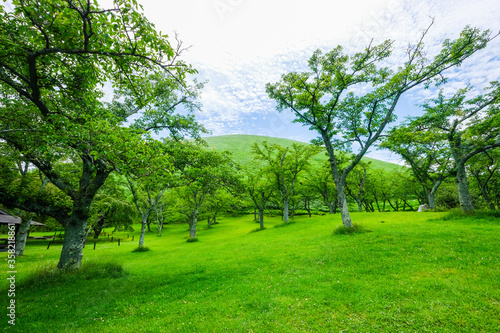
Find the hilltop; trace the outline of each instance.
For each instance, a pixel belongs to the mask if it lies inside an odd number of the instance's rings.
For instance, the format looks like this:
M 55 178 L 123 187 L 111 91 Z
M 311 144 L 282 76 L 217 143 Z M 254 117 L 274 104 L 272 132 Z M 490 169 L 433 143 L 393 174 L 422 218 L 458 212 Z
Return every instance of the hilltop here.
M 282 138 L 278 138 L 265 136 L 238 134 L 234 135 L 228 135 L 205 137 L 204 139 L 212 149 L 219 151 L 228 151 L 232 153 L 235 161 L 242 165 L 248 164 L 252 158 L 250 150 L 254 142 L 258 142 L 260 144 L 264 141 L 274 144 L 275 143 L 285 147 L 290 146 L 294 143 L 304 145 L 308 145 L 308 143 Z M 390 171 L 400 168 L 402 166 L 395 164 L 367 157 L 363 157 L 362 161 L 371 162 L 371 167 L 375 169 L 380 169 Z M 327 159 L 326 151 L 324 154 L 320 154 L 313 158 L 313 164 L 328 160 Z

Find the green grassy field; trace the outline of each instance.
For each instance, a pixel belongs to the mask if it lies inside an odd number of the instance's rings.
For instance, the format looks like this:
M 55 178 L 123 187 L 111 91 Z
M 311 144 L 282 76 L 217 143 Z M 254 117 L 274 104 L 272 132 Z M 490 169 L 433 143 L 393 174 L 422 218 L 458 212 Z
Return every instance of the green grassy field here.
M 306 143 L 287 139 L 252 135 L 239 135 L 229 135 L 206 137 L 204 139 L 208 144 L 212 148 L 219 151 L 229 151 L 233 154 L 234 160 L 243 165 L 248 164 L 252 158 L 252 154 L 250 152 L 250 148 L 254 142 L 258 142 L 260 145 L 263 141 L 267 141 L 270 143 L 276 143 L 287 148 L 293 144 L 291 143 L 306 144 Z M 363 157 L 363 161 L 370 162 L 373 169 L 377 169 L 391 171 L 402 168 L 401 166 L 396 164 L 390 163 L 367 157 Z M 318 164 L 328 159 L 327 158 L 326 152 L 319 154 L 312 159 L 313 164 Z
M 295 222 L 285 227 L 273 228 L 282 221 L 278 217 L 266 218 L 267 229 L 259 232 L 250 232 L 258 227 L 251 216 L 221 218 L 221 224 L 198 232 L 199 242 L 186 243 L 187 225 L 169 225 L 161 238 L 150 232 L 146 237 L 147 252 L 131 252 L 136 248 L 139 226 L 135 226 L 135 242 L 130 241 L 132 234 L 114 232 L 113 237 L 122 239 L 121 243 L 102 240 L 94 251 L 92 242 L 84 249 L 83 271 L 63 276 L 52 273 L 62 246 L 56 243 L 47 250 L 47 240 L 29 240 L 24 257 L 17 259 L 17 282 L 16 290 L 17 318 L 15 327 L 10 327 L 4 314 L 1 325 L 2 330 L 22 332 L 331 332 L 498 332 L 500 325 L 500 225 L 498 220 L 470 218 L 444 220 L 444 213 L 394 213 L 352 213 L 353 219 L 371 232 L 349 235 L 338 235 L 331 232 L 340 224 L 340 216 L 296 217 Z M 3 308 L 7 305 L 6 276 L 7 267 L 1 271 Z M 0 253 L 3 262 L 8 254 Z

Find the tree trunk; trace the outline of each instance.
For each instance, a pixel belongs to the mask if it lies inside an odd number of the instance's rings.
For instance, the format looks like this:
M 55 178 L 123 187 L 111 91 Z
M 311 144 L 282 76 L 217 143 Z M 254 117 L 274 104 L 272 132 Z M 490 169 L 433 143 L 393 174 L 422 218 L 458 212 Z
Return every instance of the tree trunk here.
M 211 224 L 212 222 L 210 217 L 207 218 L 207 223 L 209 229 L 211 226 Z
M 139 242 L 139 247 L 143 247 L 144 245 L 144 241 L 147 224 L 148 216 L 150 214 L 143 214 L 141 224 L 141 232 Z
M 190 238 L 194 238 L 196 237 L 196 233 L 197 221 L 199 210 L 197 207 L 196 209 L 193 213 L 192 217 L 191 222 L 189 225 L 190 233 Z
M 83 257 L 83 249 L 85 241 L 87 220 L 87 217 L 80 217 L 74 211 L 66 224 L 64 240 L 59 262 L 57 267 L 61 269 L 74 269 L 79 268 Z
M 358 201 L 357 199 L 358 209 L 359 212 L 363 212 L 363 204 L 362 200 L 360 200 Z
M 444 180 L 440 179 L 439 180 L 435 182 L 433 187 L 428 193 L 428 200 L 429 208 L 432 209 L 436 209 L 435 196 L 435 192 L 436 194 L 437 190 L 442 183 L 442 181 Z
M 260 209 L 260 207 L 258 212 L 260 227 L 262 230 L 264 227 L 264 208 Z
M 283 220 L 285 224 L 289 223 L 289 199 L 287 198 L 286 197 L 283 201 Z
M 189 225 L 190 234 L 190 238 L 195 238 L 196 236 L 197 218 L 195 217 L 193 217 L 193 219 Z
M 163 222 L 163 220 L 160 220 L 158 229 L 157 236 L 160 237 L 162 236 Z
M 456 160 L 456 174 L 455 179 L 457 186 L 458 194 L 460 205 L 463 211 L 469 213 L 473 212 L 474 210 L 467 180 L 466 172 L 465 167 L 465 163 L 459 160 Z
M 358 195 L 356 200 L 358 205 L 358 211 L 361 212 L 363 211 L 363 202 L 364 186 L 366 179 L 367 175 L 367 171 L 366 168 L 363 167 L 364 171 L 364 174 L 362 180 L 360 184 Z
M 309 217 L 312 217 L 311 213 L 310 204 L 310 200 L 311 199 L 307 198 L 305 199 L 304 200 L 304 205 L 305 209 L 308 213 Z
M 98 222 L 96 226 L 94 228 L 94 239 L 98 239 L 98 238 L 102 231 L 105 225 L 104 220 L 105 222 L 105 218 L 101 218 Z
M 347 197 L 344 188 L 344 183 L 341 182 L 337 183 L 336 181 L 337 191 L 337 196 L 341 215 L 343 226 L 349 228 L 353 228 L 353 226 L 352 222 L 348 208 Z
M 16 235 L 15 252 L 15 256 L 19 256 L 23 255 L 24 250 L 27 238 L 29 233 L 29 229 L 31 225 L 31 219 L 27 218 L 28 219 L 22 218 L 21 224 L 18 231 Z

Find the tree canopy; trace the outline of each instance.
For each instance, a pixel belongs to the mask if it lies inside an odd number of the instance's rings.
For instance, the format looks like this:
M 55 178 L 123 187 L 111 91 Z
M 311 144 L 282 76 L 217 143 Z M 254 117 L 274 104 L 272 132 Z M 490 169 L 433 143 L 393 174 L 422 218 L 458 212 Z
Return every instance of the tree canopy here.
M 172 116 L 174 108 L 185 103 L 193 109 L 193 92 L 186 80 L 187 75 L 197 72 L 179 58 L 183 50 L 181 44 L 172 46 L 167 35 L 157 32 L 153 24 L 147 20 L 136 0 L 116 0 L 112 9 L 101 9 L 96 1 L 50 0 L 12 0 L 13 10 L 9 11 L 0 6 L 0 116 L 0 138 L 19 152 L 20 156 L 37 168 L 73 202 L 69 213 L 49 206 L 33 206 L 16 196 L 2 198 L 4 204 L 36 212 L 42 211 L 60 221 L 67 229 L 59 268 L 78 266 L 81 260 L 86 224 L 92 200 L 111 172 L 128 168 L 141 148 L 146 130 L 163 128 L 173 133 L 184 132 L 197 136 L 200 129 L 191 116 Z M 73 160 L 80 167 L 77 183 L 69 183 L 55 168 L 56 163 Z M 112 85 L 118 94 L 113 104 L 104 103 L 104 88 Z M 136 124 L 125 128 L 124 123 L 132 113 L 138 114 Z

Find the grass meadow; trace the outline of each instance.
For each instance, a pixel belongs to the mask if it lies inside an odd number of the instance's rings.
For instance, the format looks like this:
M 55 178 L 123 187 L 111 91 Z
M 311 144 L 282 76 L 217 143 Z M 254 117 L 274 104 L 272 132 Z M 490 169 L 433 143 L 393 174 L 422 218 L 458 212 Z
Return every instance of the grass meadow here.
M 16 304 L 16 327 L 9 326 L 4 315 L 0 326 L 3 331 L 32 332 L 353 332 L 500 332 L 500 219 L 492 217 L 448 217 L 447 213 L 392 212 L 388 213 L 352 213 L 353 220 L 366 230 L 362 234 L 337 234 L 332 231 L 341 224 L 339 215 L 299 216 L 289 225 L 277 228 L 281 221 L 280 217 L 265 217 L 266 230 L 253 232 L 258 226 L 251 215 L 221 218 L 219 224 L 207 230 L 200 225 L 197 242 L 187 243 L 188 226 L 184 224 L 168 225 L 160 237 L 148 232 L 145 244 L 151 251 L 135 253 L 140 228 L 136 224 L 134 233 L 113 233 L 113 243 L 106 236 L 98 242 L 95 251 L 90 238 L 84 251 L 84 263 L 81 271 L 60 274 L 55 269 L 62 245 L 56 242 L 47 249 L 48 240 L 29 240 L 24 256 L 17 259 Z M 5 264 L 1 272 L 3 308 L 7 306 L 7 253 L 0 253 L 0 257 Z

